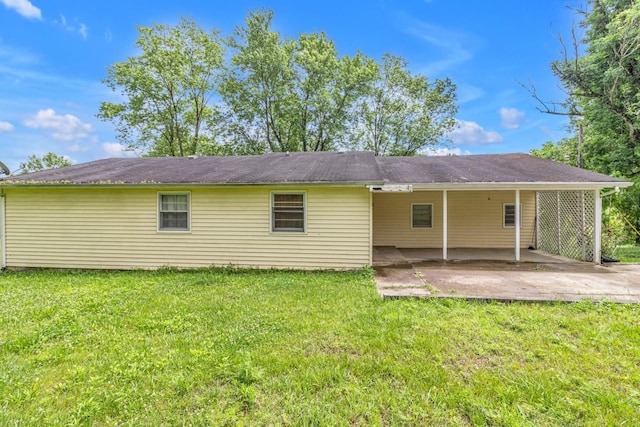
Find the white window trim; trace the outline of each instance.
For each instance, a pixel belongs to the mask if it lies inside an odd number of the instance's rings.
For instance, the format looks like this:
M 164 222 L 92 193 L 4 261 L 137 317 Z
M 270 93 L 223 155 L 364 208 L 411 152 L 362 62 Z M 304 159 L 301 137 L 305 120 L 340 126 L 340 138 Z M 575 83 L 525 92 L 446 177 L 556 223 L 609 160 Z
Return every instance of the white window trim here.
M 281 235 L 289 234 L 296 235 L 307 235 L 307 192 L 303 190 L 302 191 L 294 190 L 289 191 L 270 191 L 269 214 L 269 230 L 270 234 Z M 274 230 L 273 205 L 274 199 L 274 195 L 280 195 L 278 194 L 293 195 L 303 195 L 304 225 L 303 223 L 304 231 L 284 230 Z
M 434 217 L 434 212 L 433 203 L 411 203 L 411 229 L 422 230 L 429 229 L 433 229 Z M 414 226 L 413 217 L 413 210 L 415 205 L 429 205 L 431 208 L 431 225 L 427 227 L 418 227 Z
M 171 234 L 180 233 L 191 233 L 192 224 L 191 213 L 192 215 L 191 200 L 191 191 L 163 191 L 157 193 L 157 210 L 156 208 L 157 219 L 156 224 L 158 233 L 167 233 Z M 161 223 L 161 203 L 162 195 L 187 195 L 187 219 L 188 225 L 187 229 L 183 230 L 175 229 L 161 229 L 160 225 Z
M 502 218 L 503 228 L 505 228 L 512 229 L 516 227 L 512 225 L 506 225 L 505 221 L 506 217 L 506 206 L 515 206 L 515 203 L 503 203 Z M 522 204 L 520 204 L 520 217 L 519 215 L 520 223 L 520 227 L 518 228 L 522 228 L 523 219 L 522 210 Z

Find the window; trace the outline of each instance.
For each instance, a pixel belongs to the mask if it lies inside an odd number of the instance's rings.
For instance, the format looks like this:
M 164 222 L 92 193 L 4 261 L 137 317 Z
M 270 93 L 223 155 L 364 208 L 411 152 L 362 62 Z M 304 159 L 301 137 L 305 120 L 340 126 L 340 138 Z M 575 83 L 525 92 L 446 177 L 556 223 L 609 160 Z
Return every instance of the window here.
M 159 207 L 158 220 L 158 231 L 190 231 L 190 193 L 159 193 L 158 202 Z
M 515 208 L 515 204 L 503 204 L 503 227 L 508 228 L 513 228 L 515 225 L 515 214 L 516 216 Z M 522 226 L 522 205 L 520 205 L 520 229 Z
M 433 204 L 412 204 L 411 219 L 412 228 L 432 228 L 433 212 Z
M 305 232 L 305 193 L 272 193 L 272 217 L 271 221 L 272 232 Z

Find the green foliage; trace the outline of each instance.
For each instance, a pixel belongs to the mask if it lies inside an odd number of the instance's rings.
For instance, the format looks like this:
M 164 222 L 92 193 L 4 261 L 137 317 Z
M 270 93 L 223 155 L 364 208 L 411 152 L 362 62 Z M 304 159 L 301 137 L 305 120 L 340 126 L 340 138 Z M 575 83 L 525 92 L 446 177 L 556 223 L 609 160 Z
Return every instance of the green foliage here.
M 625 262 L 640 263 L 640 246 L 636 245 L 621 245 L 617 247 L 615 255 L 621 262 Z
M 257 11 L 249 14 L 246 20 L 246 25 L 237 27 L 229 45 L 233 51 L 230 71 L 226 77 L 221 94 L 231 113 L 226 137 L 239 149 L 246 152 L 321 151 L 334 150 L 340 147 L 344 134 L 352 120 L 351 111 L 354 104 L 368 89 L 375 74 L 376 66 L 372 60 L 359 53 L 352 57 L 339 57 L 334 43 L 323 33 L 300 34 L 297 40 L 283 38 L 271 28 L 273 11 Z
M 370 270 L 351 272 L 247 271 L 226 268 L 191 271 L 110 272 L 52 271 L 5 272 L 0 275 L 0 425 L 511 425 L 619 425 L 622 420 L 631 426 L 640 424 L 640 375 L 636 365 L 640 357 L 639 305 L 584 302 L 574 304 L 490 303 L 455 300 L 381 300 L 375 290 Z
M 553 160 L 557 162 L 568 164 L 572 166 L 577 166 L 578 160 L 577 138 L 573 137 L 569 138 L 565 138 L 555 143 L 548 141 L 539 149 L 534 149 L 530 151 L 532 155 L 543 158 Z
M 442 80 L 438 79 L 431 84 L 426 77 L 421 75 L 412 75 L 405 59 L 385 53 L 382 59 L 382 63 L 378 68 L 378 74 L 369 95 L 361 100 L 358 107 L 358 123 L 353 127 L 355 131 L 352 136 L 359 149 L 371 151 L 376 155 L 413 155 L 438 144 L 455 125 L 454 117 L 457 112 L 455 86 L 449 79 Z
M 180 156 L 194 154 L 258 154 L 266 152 L 324 151 L 344 149 L 373 150 L 376 154 L 411 155 L 439 143 L 454 124 L 455 106 L 455 87 L 448 79 L 431 82 L 424 76 L 411 74 L 404 59 L 385 54 L 381 65 L 361 53 L 340 56 L 335 45 L 324 32 L 303 33 L 288 39 L 272 29 L 273 11 L 259 10 L 248 14 L 244 25 L 237 27 L 231 37 L 221 40 L 218 31 L 204 32 L 195 22 L 183 19 L 175 28 L 162 25 L 139 28 L 140 36 L 136 44 L 142 53 L 123 62 L 112 65 L 104 82 L 126 100 L 122 103 L 102 102 L 98 117 L 115 123 L 119 138 L 128 148 L 153 156 Z
M 58 155 L 52 152 L 49 152 L 41 157 L 34 155 L 29 156 L 28 161 L 20 163 L 20 173 L 22 174 L 40 171 L 42 170 L 59 168 L 72 165 L 71 161 L 65 156 Z
M 617 251 L 620 245 L 632 243 L 635 241 L 634 235 L 627 224 L 619 210 L 611 201 L 611 195 L 608 200 L 603 200 L 603 219 L 601 241 L 602 254 L 606 256 L 616 257 Z
M 142 54 L 114 64 L 108 68 L 108 77 L 102 81 L 112 90 L 124 98 L 123 103 L 102 102 L 98 115 L 101 119 L 115 123 L 118 138 L 128 149 L 145 153 L 152 156 L 184 156 L 196 154 L 216 154 L 220 148 L 214 145 L 215 128 L 210 125 L 217 113 L 211 102 L 217 88 L 219 76 L 223 67 L 223 47 L 216 30 L 206 32 L 190 19 L 182 18 L 179 24 L 174 27 L 157 24 L 150 27 L 138 27 L 139 35 L 136 44 Z
M 552 63 L 552 69 L 567 93 L 568 99 L 561 104 L 567 108 L 567 113 L 575 119 L 573 125 L 577 128 L 579 123 L 583 130 L 584 142 L 582 149 L 585 167 L 605 174 L 617 176 L 635 183 L 640 182 L 640 3 L 632 0 L 590 0 L 588 10 L 578 12 L 582 20 L 580 24 L 585 30 L 584 40 L 574 39 L 571 48 L 563 43 L 564 50 L 562 59 Z M 636 228 L 640 228 L 640 186 L 634 185 L 617 196 L 614 202 L 621 215 L 629 220 Z M 571 164 L 577 152 L 576 138 L 568 138 L 555 145 L 547 143 L 542 149 L 532 151 L 536 155 L 561 161 L 563 155 L 569 154 Z

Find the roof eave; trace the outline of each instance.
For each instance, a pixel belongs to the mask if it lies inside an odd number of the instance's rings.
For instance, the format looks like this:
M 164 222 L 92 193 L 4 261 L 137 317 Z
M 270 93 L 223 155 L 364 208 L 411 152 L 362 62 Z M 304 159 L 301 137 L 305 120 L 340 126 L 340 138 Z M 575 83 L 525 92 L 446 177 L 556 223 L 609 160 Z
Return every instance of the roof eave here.
M 342 187 L 346 186 L 355 187 L 365 187 L 373 185 L 382 185 L 383 181 L 346 181 L 284 182 L 248 183 L 170 183 L 147 182 L 135 183 L 114 182 L 92 183 L 62 182 L 4 182 L 0 181 L 0 188 L 13 188 L 17 187 L 24 188 L 122 188 L 170 188 L 199 187 L 203 188 L 220 187 L 243 187 L 258 186 L 262 187 L 271 186 L 319 186 Z
M 631 186 L 634 183 L 623 181 L 612 181 L 610 182 L 476 182 L 454 183 L 428 183 L 394 184 L 395 185 L 410 185 L 413 191 L 444 190 L 460 191 L 465 190 L 514 190 L 518 189 L 525 190 L 545 190 L 549 191 L 558 190 L 598 190 L 617 187 L 624 188 Z

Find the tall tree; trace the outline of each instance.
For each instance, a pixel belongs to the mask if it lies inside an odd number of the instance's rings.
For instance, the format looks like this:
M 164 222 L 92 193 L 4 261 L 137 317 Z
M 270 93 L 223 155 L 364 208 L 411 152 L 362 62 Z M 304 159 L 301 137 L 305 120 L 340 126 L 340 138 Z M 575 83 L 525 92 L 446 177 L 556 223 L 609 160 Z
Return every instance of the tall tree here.
M 633 187 L 628 189 L 615 199 L 622 214 L 638 228 L 640 224 L 640 157 L 640 3 L 634 0 L 589 0 L 589 9 L 579 12 L 582 19 L 581 24 L 586 36 L 581 40 L 574 36 L 570 47 L 563 44 L 563 57 L 552 64 L 552 70 L 566 90 L 569 96 L 568 102 L 579 109 L 581 117 L 580 123 L 584 133 L 584 154 L 586 165 L 599 172 L 620 176 L 638 183 Z
M 223 69 L 223 47 L 217 30 L 206 31 L 199 27 L 193 20 L 182 18 L 176 26 L 156 24 L 150 27 L 138 27 L 139 35 L 136 45 L 142 53 L 123 62 L 115 63 L 107 69 L 108 75 L 103 81 L 113 91 L 119 93 L 123 99 L 122 103 L 102 102 L 98 115 L 101 119 L 112 122 L 116 125 L 117 137 L 128 149 L 139 151 L 154 156 L 180 156 L 215 153 L 217 148 L 214 144 L 215 128 L 211 122 L 216 112 L 211 104 L 212 97 L 217 93 L 220 73 Z
M 561 140 L 556 143 L 549 141 L 544 144 L 540 149 L 534 149 L 530 151 L 530 154 L 543 158 L 553 160 L 557 162 L 564 163 L 574 166 L 578 166 L 578 158 L 577 137 L 569 137 Z
M 236 28 L 233 35 L 223 41 L 216 30 L 205 32 L 191 20 L 183 19 L 174 27 L 159 25 L 139 28 L 140 35 L 136 43 L 141 53 L 109 67 L 105 83 L 123 98 L 121 103 L 103 102 L 97 117 L 115 123 L 119 140 L 129 148 L 151 156 L 181 156 L 195 154 L 251 154 L 287 151 L 323 151 L 349 148 L 371 150 L 379 154 L 414 154 L 438 142 L 454 125 L 455 103 L 455 86 L 448 80 L 429 81 L 423 76 L 411 74 L 403 58 L 386 55 L 380 64 L 360 53 L 340 56 L 335 45 L 324 32 L 304 33 L 295 38 L 285 38 L 272 29 L 273 11 L 259 10 L 248 14 L 244 24 Z
M 375 62 L 359 53 L 353 56 L 339 57 L 334 44 L 324 33 L 301 34 L 298 39 L 284 39 L 276 32 L 271 29 L 273 11 L 256 11 L 248 15 L 245 26 L 237 27 L 229 43 L 233 53 L 230 72 L 226 77 L 221 94 L 228 107 L 229 129 L 228 138 L 233 140 L 236 145 L 249 152 L 280 151 L 324 151 L 338 148 L 344 143 L 344 135 L 351 121 L 352 106 L 368 89 L 375 75 Z
M 449 79 L 438 79 L 431 83 L 423 75 L 412 75 L 405 59 L 385 53 L 377 72 L 377 76 L 369 95 L 361 99 L 358 111 L 359 120 L 354 133 L 354 139 L 358 144 L 359 148 L 371 151 L 376 155 L 413 155 L 438 144 L 455 125 L 455 116 L 457 112 L 455 86 Z
M 40 157 L 35 155 L 29 156 L 27 161 L 20 163 L 19 167 L 21 175 L 22 174 L 40 171 L 42 170 L 59 168 L 72 165 L 72 163 L 67 157 L 58 155 L 52 152 L 49 152 Z
M 591 10 L 584 12 L 584 19 L 581 24 L 586 29 L 586 38 L 582 40 L 583 48 L 574 40 L 574 57 L 565 55 L 563 59 L 552 64 L 552 70 L 564 86 L 569 89 L 571 98 L 580 106 L 585 125 L 585 148 L 592 156 L 604 154 L 604 150 L 610 153 L 605 159 L 596 159 L 600 169 L 606 172 L 618 172 L 630 177 L 640 172 L 633 163 L 640 165 L 640 159 L 627 156 L 640 146 L 640 4 L 632 0 L 590 0 Z M 585 54 L 578 58 L 577 51 L 585 49 Z

